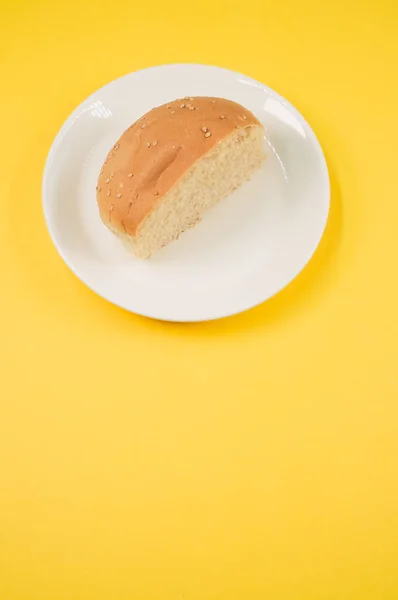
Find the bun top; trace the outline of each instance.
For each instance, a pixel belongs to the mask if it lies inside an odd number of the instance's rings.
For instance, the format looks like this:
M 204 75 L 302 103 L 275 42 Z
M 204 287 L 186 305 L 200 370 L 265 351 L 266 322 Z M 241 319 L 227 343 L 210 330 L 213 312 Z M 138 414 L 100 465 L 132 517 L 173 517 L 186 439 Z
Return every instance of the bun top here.
M 223 138 L 231 134 L 234 130 L 261 125 L 255 116 L 241 105 L 226 99 L 205 97 L 187 97 L 152 109 L 127 129 L 109 152 L 99 175 L 97 189 L 97 200 L 102 220 L 120 232 L 135 235 L 140 224 L 168 191 L 194 163 L 209 151 Z

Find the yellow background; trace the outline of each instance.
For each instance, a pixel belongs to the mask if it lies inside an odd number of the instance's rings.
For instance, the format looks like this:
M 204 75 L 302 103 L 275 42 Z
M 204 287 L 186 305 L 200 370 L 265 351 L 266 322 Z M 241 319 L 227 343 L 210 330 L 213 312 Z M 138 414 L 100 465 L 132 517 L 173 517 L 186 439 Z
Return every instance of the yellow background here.
M 76 1 L 65 3 L 10 0 L 0 6 L 0 202 L 0 336 L 0 600 L 396 600 L 398 596 L 398 183 L 398 9 L 395 0 L 274 1 L 236 0 Z M 41 180 L 45 158 L 55 134 L 71 111 L 99 86 L 130 71 L 168 62 L 200 62 L 223 66 L 259 79 L 289 99 L 311 123 L 325 151 L 331 173 L 332 201 L 330 220 L 322 244 L 307 269 L 281 294 L 250 312 L 216 323 L 187 325 L 160 323 L 129 314 L 100 300 L 71 274 L 50 242 L 41 210 Z

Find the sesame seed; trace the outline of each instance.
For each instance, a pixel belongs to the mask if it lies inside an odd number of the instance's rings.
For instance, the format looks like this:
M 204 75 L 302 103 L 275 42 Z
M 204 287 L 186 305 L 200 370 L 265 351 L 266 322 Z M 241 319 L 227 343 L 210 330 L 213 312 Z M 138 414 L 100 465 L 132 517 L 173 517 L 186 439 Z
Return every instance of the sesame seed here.
M 112 178 L 114 177 L 114 173 L 113 171 L 110 175 L 111 179 Z
M 211 100 L 211 103 L 215 104 L 216 102 L 216 100 Z
M 186 105 L 183 103 L 180 105 L 180 108 L 183 108 L 181 109 L 185 108 Z
M 195 107 L 192 105 L 191 105 L 187 108 L 191 111 L 195 110 Z
M 187 96 L 183 98 L 186 100 L 189 100 L 191 98 Z
M 133 177 L 133 175 L 134 174 L 130 173 L 128 175 L 129 178 Z
M 171 107 L 171 105 L 168 105 L 167 108 L 170 109 Z
M 157 195 L 155 196 L 159 195 L 159 192 L 158 191 L 154 191 L 154 195 Z
M 111 195 L 111 191 L 112 190 L 108 189 L 107 194 L 107 196 L 110 196 Z
M 98 192 L 101 192 L 101 189 L 103 188 L 99 187 L 98 190 Z
M 110 181 L 110 180 L 108 177 L 105 181 L 105 183 L 109 183 Z
M 242 115 L 243 120 L 247 120 L 247 117 L 244 115 Z
M 121 192 L 120 194 L 119 192 L 117 195 L 116 193 L 116 198 L 121 198 L 122 196 Z
M 208 128 L 206 127 L 202 127 L 201 130 L 202 132 L 207 133 L 208 132 Z
M 171 114 L 174 114 L 175 112 L 175 110 L 173 110 L 172 109 Z
M 144 124 L 141 125 L 141 129 L 145 128 L 146 126 L 145 122 Z
M 190 97 L 189 100 L 192 101 L 195 99 L 192 97 Z
M 221 120 L 225 120 L 225 116 L 223 115 L 221 115 L 220 118 Z
M 207 138 L 211 136 L 212 135 L 210 131 L 208 131 L 205 133 L 205 137 Z
M 157 140 L 153 141 L 152 145 L 153 144 L 155 147 L 158 143 L 158 142 Z
M 122 181 L 119 185 L 120 188 L 123 188 L 124 186 L 123 182 Z
M 148 148 L 152 147 L 151 146 L 151 142 L 148 142 L 147 145 Z

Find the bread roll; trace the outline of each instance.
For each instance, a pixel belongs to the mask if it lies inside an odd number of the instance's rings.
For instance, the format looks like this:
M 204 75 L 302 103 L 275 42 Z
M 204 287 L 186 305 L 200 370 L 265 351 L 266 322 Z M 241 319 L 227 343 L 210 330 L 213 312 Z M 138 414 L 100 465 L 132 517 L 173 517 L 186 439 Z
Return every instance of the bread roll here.
M 183 232 L 200 221 L 203 212 L 235 189 L 248 179 L 264 160 L 263 139 L 263 127 L 252 113 L 237 103 L 221 98 L 197 97 L 187 97 L 153 109 L 128 128 L 110 151 L 100 172 L 97 188 L 97 200 L 101 218 L 106 226 L 127 243 L 137 257 L 146 258 L 178 237 Z

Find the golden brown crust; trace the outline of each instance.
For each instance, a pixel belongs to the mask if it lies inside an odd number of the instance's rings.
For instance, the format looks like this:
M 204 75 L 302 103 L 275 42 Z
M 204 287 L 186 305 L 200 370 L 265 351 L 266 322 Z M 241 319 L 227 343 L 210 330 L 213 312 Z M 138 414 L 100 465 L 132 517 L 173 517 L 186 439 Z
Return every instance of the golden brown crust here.
M 221 98 L 198 97 L 194 98 L 187 97 L 155 108 L 142 117 L 127 129 L 109 153 L 99 175 L 97 189 L 97 199 L 102 220 L 121 232 L 135 235 L 139 226 L 156 205 L 169 190 L 193 164 L 210 150 L 222 139 L 229 135 L 237 128 L 244 128 L 261 124 L 252 113 L 237 103 Z

